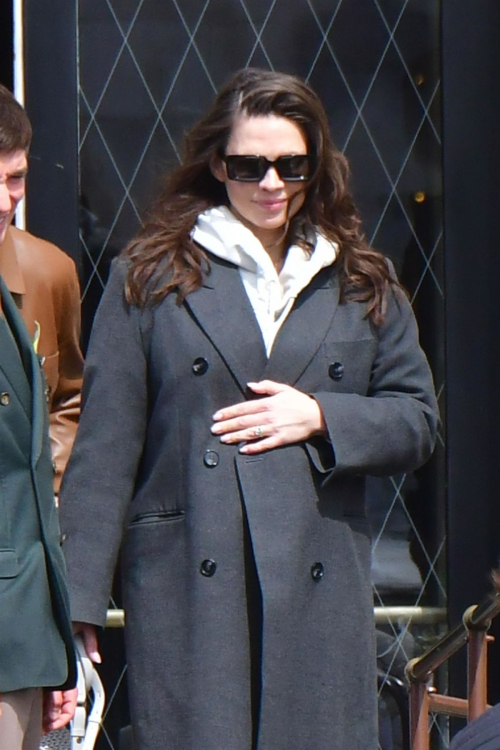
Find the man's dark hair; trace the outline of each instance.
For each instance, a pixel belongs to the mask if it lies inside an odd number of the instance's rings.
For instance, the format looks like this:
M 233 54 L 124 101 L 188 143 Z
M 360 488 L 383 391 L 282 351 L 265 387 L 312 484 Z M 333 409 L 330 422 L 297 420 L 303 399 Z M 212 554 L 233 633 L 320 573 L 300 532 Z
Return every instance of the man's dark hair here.
M 0 152 L 10 153 L 19 150 L 23 150 L 28 151 L 31 142 L 32 134 L 32 128 L 28 117 L 24 109 L 14 97 L 12 93 L 7 88 L 0 84 Z

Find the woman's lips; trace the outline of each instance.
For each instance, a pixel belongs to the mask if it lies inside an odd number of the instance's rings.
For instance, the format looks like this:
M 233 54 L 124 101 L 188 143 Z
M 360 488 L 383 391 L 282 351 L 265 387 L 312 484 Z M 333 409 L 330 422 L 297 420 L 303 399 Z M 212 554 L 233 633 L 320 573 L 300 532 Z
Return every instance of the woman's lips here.
M 265 210 L 272 211 L 279 211 L 284 207 L 286 203 L 286 199 L 275 199 L 269 200 L 258 201 L 258 205 Z

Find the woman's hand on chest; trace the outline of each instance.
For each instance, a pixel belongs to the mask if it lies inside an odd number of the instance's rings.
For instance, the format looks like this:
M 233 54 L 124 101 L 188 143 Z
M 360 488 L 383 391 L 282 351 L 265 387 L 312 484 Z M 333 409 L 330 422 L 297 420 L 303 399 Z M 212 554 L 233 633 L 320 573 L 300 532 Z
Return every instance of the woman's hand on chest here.
M 220 437 L 221 442 L 227 444 L 244 443 L 240 449 L 240 453 L 255 454 L 282 446 L 305 441 L 316 435 L 326 435 L 326 428 L 322 412 L 316 400 L 304 393 L 287 385 L 268 380 L 257 383 L 248 383 L 248 387 L 255 393 L 263 397 L 232 405 L 218 411 L 213 417 L 212 433 Z

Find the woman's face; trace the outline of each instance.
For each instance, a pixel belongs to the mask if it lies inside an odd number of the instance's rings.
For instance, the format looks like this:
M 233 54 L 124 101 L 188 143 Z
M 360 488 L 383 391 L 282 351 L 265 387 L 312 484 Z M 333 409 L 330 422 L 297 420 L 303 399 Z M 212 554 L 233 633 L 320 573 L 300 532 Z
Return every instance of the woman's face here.
M 305 201 L 307 182 L 284 182 L 274 167 L 270 167 L 260 182 L 240 182 L 228 178 L 225 164 L 219 159 L 213 167 L 214 176 L 225 184 L 231 210 L 235 216 L 254 232 L 264 246 L 271 244 L 282 235 L 282 230 L 288 219 L 297 213 Z M 240 115 L 235 122 L 226 149 L 226 155 L 253 155 L 264 156 L 271 162 L 284 155 L 303 155 L 308 153 L 307 142 L 301 130 L 293 121 L 275 115 L 255 116 Z

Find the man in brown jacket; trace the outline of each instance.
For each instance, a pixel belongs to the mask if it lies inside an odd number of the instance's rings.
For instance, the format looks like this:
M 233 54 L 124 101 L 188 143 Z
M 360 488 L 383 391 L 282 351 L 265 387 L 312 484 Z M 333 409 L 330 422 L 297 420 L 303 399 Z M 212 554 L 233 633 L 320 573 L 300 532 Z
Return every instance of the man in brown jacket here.
M 25 193 L 25 182 L 28 166 L 27 156 L 31 140 L 31 127 L 27 114 L 6 88 L 0 85 L 0 274 L 18 307 L 43 365 L 47 387 L 46 393 L 50 415 L 50 434 L 52 455 L 55 471 L 55 492 L 57 493 L 75 436 L 80 410 L 80 396 L 83 362 L 79 344 L 80 328 L 80 304 L 79 285 L 75 265 L 68 255 L 52 244 L 11 226 L 17 205 Z

